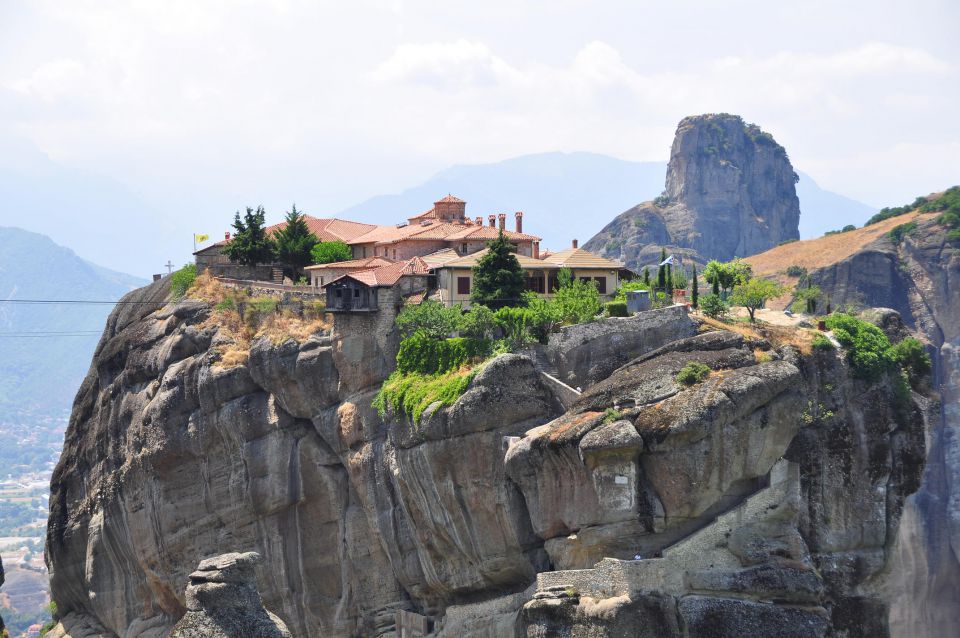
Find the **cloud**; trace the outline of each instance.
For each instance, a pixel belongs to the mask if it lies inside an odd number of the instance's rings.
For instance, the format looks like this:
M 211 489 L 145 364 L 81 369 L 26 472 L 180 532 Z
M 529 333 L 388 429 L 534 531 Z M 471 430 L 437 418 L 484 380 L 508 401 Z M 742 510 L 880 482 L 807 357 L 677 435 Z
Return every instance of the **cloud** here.
M 403 44 L 373 72 L 372 77 L 379 82 L 421 84 L 443 90 L 490 86 L 513 82 L 519 78 L 520 73 L 501 58 L 493 54 L 484 43 L 460 39 L 452 42 L 437 42 L 417 44 Z
M 9 88 L 26 96 L 36 97 L 46 102 L 51 102 L 74 94 L 78 91 L 82 91 L 87 81 L 86 70 L 83 64 L 72 59 L 58 59 L 38 66 L 29 76 L 10 83 Z

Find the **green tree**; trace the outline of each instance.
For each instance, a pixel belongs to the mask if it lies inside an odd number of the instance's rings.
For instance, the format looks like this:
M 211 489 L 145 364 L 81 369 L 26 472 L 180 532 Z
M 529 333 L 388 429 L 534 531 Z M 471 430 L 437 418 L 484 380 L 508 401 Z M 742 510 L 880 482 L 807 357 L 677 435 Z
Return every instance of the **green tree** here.
M 463 324 L 462 308 L 458 305 L 447 308 L 443 303 L 427 300 L 417 305 L 406 306 L 397 317 L 396 324 L 403 337 L 409 337 L 418 332 L 431 339 L 444 339 L 460 329 Z
M 234 238 L 226 245 L 223 252 L 232 261 L 248 266 L 272 262 L 275 254 L 275 245 L 272 239 L 267 235 L 265 227 L 265 211 L 261 205 L 255 210 L 247 206 L 243 220 L 241 219 L 240 212 L 236 211 L 233 226 L 235 230 Z
M 666 252 L 665 248 L 661 248 L 661 252 L 660 261 L 658 266 L 657 283 L 657 289 L 660 291 L 665 291 L 666 287 L 666 267 L 662 264 L 666 259 Z
M 643 272 L 643 282 L 649 291 L 650 285 L 650 273 L 649 266 L 645 266 Z
M 276 254 L 278 261 L 288 267 L 292 272 L 292 277 L 294 281 L 298 280 L 302 268 L 312 262 L 312 250 L 319 242 L 318 238 L 310 231 L 305 218 L 303 214 L 297 210 L 295 204 L 285 217 L 286 224 L 275 234 Z
M 312 248 L 311 255 L 314 264 L 324 264 L 351 260 L 353 256 L 351 247 L 343 241 L 338 240 L 332 241 L 320 241 Z
M 594 281 L 587 281 L 574 278 L 568 269 L 562 269 L 558 276 L 559 287 L 554 296 L 553 302 L 557 305 L 561 320 L 565 323 L 583 323 L 591 320 L 602 310 L 602 304 L 598 290 Z
M 479 303 L 494 309 L 510 306 L 522 305 L 524 300 L 525 280 L 524 273 L 510 243 L 501 231 L 496 239 L 488 243 L 489 250 L 478 261 L 473 270 L 473 292 L 471 299 L 473 303 Z
M 468 312 L 464 314 L 460 329 L 466 336 L 478 339 L 491 339 L 497 325 L 494 313 L 490 308 L 480 304 L 473 304 Z
M 719 295 L 711 293 L 703 296 L 699 301 L 700 310 L 705 315 L 712 318 L 721 318 L 727 313 L 728 307 L 726 303 Z
M 752 278 L 744 283 L 740 283 L 734 287 L 730 299 L 732 305 L 741 306 L 747 309 L 751 322 L 755 322 L 755 311 L 761 307 L 770 299 L 781 296 L 784 292 L 783 287 L 772 281 L 761 278 Z
M 665 291 L 668 297 L 672 298 L 673 292 L 673 280 L 672 265 L 667 263 L 666 268 L 665 278 L 666 282 L 666 289 Z
M 798 286 L 794 291 L 794 296 L 795 300 L 791 306 L 794 312 L 801 312 L 812 315 L 817 313 L 817 305 L 822 296 L 822 292 L 819 286 L 813 286 L 808 279 L 806 286 Z
M 714 260 L 709 261 L 703 272 L 706 281 L 713 285 L 714 294 L 728 293 L 734 286 L 745 283 L 752 277 L 752 267 L 738 258 L 731 261 L 725 263 Z
M 698 308 L 699 297 L 698 284 L 698 277 L 695 263 L 692 268 L 692 272 L 691 279 L 692 282 L 691 287 L 691 292 L 692 306 L 694 309 Z

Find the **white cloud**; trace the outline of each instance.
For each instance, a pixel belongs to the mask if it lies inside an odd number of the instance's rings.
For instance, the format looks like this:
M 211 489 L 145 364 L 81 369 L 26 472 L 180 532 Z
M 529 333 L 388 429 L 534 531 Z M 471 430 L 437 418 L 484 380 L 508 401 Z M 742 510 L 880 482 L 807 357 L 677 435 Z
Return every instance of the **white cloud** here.
M 437 42 L 418 44 L 403 44 L 373 72 L 372 76 L 375 80 L 385 83 L 400 83 L 423 84 L 439 89 L 457 89 L 488 86 L 517 81 L 519 73 L 501 58 L 493 54 L 484 43 L 460 39 L 452 42 Z
M 50 102 L 72 95 L 84 89 L 85 85 L 89 80 L 86 76 L 84 65 L 72 59 L 58 59 L 39 66 L 27 77 L 11 82 L 9 88 L 28 97 L 36 97 L 46 102 Z

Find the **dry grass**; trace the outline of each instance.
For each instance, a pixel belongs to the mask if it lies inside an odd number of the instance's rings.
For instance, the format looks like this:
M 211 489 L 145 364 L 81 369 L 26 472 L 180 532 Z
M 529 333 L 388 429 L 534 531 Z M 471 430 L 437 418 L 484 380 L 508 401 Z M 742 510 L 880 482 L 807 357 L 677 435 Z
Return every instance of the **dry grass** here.
M 193 284 L 187 292 L 186 297 L 190 299 L 206 301 L 213 304 L 218 304 L 224 301 L 228 297 L 236 294 L 237 291 L 227 287 L 221 282 L 210 275 L 209 272 L 204 272 L 197 276 Z
M 751 265 L 755 275 L 766 277 L 783 277 L 782 282 L 796 282 L 797 278 L 787 278 L 784 273 L 788 267 L 795 265 L 803 267 L 810 271 L 826 267 L 847 258 L 888 233 L 894 227 L 912 221 L 920 222 L 935 218 L 939 213 L 925 213 L 913 212 L 898 216 L 852 231 L 822 237 L 814 239 L 798 241 L 778 246 L 760 254 L 745 258 L 744 261 Z
M 750 324 L 737 322 L 728 323 L 704 316 L 697 317 L 703 324 L 712 328 L 734 332 L 750 340 L 768 340 L 774 348 L 779 348 L 785 345 L 790 345 L 798 349 L 802 354 L 807 355 L 812 353 L 812 340 L 819 332 L 811 329 L 765 323 Z M 762 361 L 764 355 L 770 355 L 762 350 L 755 350 L 754 355 L 758 363 Z

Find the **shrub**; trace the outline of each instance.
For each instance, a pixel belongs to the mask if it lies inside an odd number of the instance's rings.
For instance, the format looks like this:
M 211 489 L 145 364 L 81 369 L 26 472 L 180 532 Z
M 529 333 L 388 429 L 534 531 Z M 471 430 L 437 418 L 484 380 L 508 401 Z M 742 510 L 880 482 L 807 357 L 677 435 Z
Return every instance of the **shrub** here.
M 844 313 L 835 313 L 826 318 L 826 326 L 832 330 L 837 341 L 848 350 L 847 356 L 857 377 L 869 380 L 875 380 L 894 366 L 896 362 L 892 354 L 890 341 L 880 328 L 870 323 Z
M 917 222 L 912 221 L 907 223 L 898 225 L 893 228 L 888 232 L 888 236 L 894 244 L 899 244 L 905 236 L 913 232 L 918 226 Z
M 727 304 L 723 301 L 719 295 L 711 294 L 702 295 L 699 300 L 699 309 L 707 316 L 713 318 L 720 318 L 726 315 L 728 308 Z
M 493 333 L 497 326 L 494 312 L 486 306 L 479 304 L 474 304 L 468 312 L 463 315 L 460 327 L 461 332 L 467 336 L 477 339 L 492 339 Z
M 547 343 L 549 336 L 562 322 L 561 311 L 559 305 L 552 301 L 547 300 L 533 293 L 529 293 L 527 305 L 528 326 L 533 336 L 541 343 Z
M 607 424 L 618 420 L 622 418 L 622 413 L 618 410 L 612 407 L 605 409 L 602 423 Z
M 187 291 L 193 284 L 197 276 L 196 264 L 186 264 L 180 269 L 174 272 L 170 277 L 171 293 L 174 299 L 180 299 L 185 295 Z
M 249 326 L 259 325 L 267 315 L 271 315 L 276 313 L 278 306 L 278 300 L 268 297 L 261 297 L 248 300 L 245 304 L 244 315 L 243 314 L 244 322 Z
M 605 304 L 605 312 L 608 317 L 628 317 L 629 315 L 626 302 L 622 301 L 610 301 Z
M 699 362 L 689 362 L 679 371 L 676 377 L 676 381 L 683 386 L 691 386 L 701 382 L 707 377 L 711 369 L 706 365 Z
M 786 270 L 786 274 L 791 277 L 802 277 L 806 276 L 808 272 L 806 268 L 798 265 L 790 265 Z
M 813 349 L 824 351 L 834 350 L 835 347 L 832 341 L 824 335 L 818 334 L 813 339 L 811 344 Z
M 372 406 L 377 409 L 381 419 L 385 418 L 389 407 L 396 416 L 404 414 L 417 423 L 425 409 L 438 400 L 444 406 L 452 405 L 466 390 L 481 368 L 479 367 L 467 371 L 455 370 L 439 375 L 428 375 L 417 373 L 403 373 L 398 370 L 393 373 L 385 380 L 373 401 Z
M 350 260 L 353 258 L 351 246 L 340 240 L 332 241 L 321 241 L 315 244 L 310 252 L 312 260 L 314 264 L 324 264 Z
M 576 279 L 570 275 L 569 270 L 562 270 L 558 278 L 559 286 L 552 301 L 557 305 L 561 321 L 568 324 L 583 323 L 590 321 L 602 310 L 602 304 L 595 282 Z
M 912 385 L 916 386 L 920 379 L 931 371 L 932 367 L 931 360 L 922 343 L 914 337 L 908 337 L 891 347 L 891 356 L 905 370 Z
M 463 321 L 463 315 L 460 305 L 448 307 L 441 303 L 427 300 L 420 304 L 405 307 L 397 317 L 396 324 L 404 337 L 408 337 L 419 331 L 426 336 L 435 339 L 444 339 L 461 328 Z
M 631 281 L 623 281 L 618 288 L 614 297 L 614 301 L 626 301 L 628 292 L 640 290 L 650 290 L 650 284 L 640 280 L 633 280 Z
M 499 309 L 495 314 L 496 321 L 503 331 L 509 350 L 514 351 L 524 347 L 534 341 L 531 328 L 530 313 L 527 308 L 511 307 L 507 306 Z
M 491 345 L 488 340 L 467 338 L 433 339 L 422 333 L 415 333 L 414 335 L 401 341 L 397 357 L 397 370 L 402 373 L 418 373 L 432 375 L 445 373 L 459 368 L 466 363 L 487 357 L 491 351 Z

